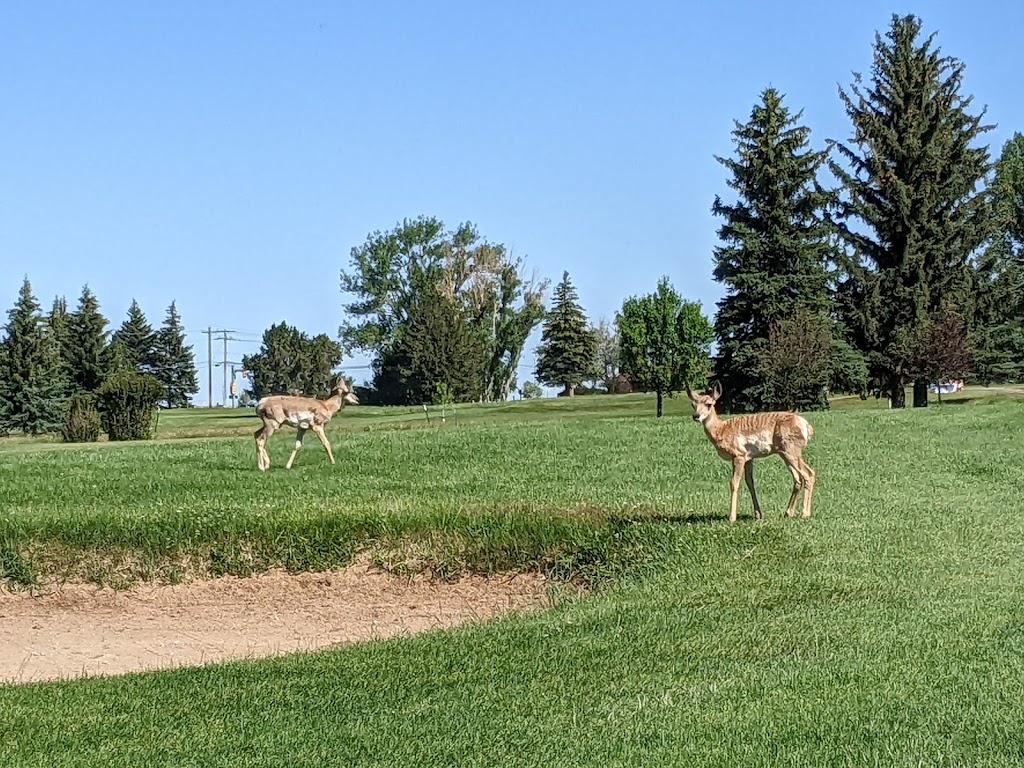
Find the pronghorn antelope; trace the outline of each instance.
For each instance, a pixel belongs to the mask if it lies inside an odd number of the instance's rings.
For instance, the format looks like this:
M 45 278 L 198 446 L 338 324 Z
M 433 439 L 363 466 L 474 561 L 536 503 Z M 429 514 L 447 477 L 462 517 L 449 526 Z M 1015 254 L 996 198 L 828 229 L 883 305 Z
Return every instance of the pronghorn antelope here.
M 320 440 L 327 452 L 332 465 L 335 461 L 330 444 L 323 428 L 346 403 L 358 404 L 358 398 L 349 388 L 344 378 L 340 375 L 336 381 L 331 396 L 324 400 L 306 397 L 279 395 L 264 397 L 257 403 L 256 410 L 264 425 L 255 433 L 259 471 L 266 471 L 270 466 L 270 459 L 266 449 L 266 443 L 273 433 L 286 423 L 298 429 L 294 449 L 286 465 L 286 469 L 290 469 L 302 444 L 306 432 L 311 429 Z
M 723 420 L 716 414 L 716 403 L 723 393 L 717 381 L 711 392 L 695 393 L 687 383 L 686 390 L 694 409 L 694 420 L 702 423 L 706 433 L 722 459 L 732 463 L 730 522 L 736 522 L 739 485 L 744 477 L 752 498 L 755 518 L 761 520 L 762 514 L 754 486 L 753 463 L 755 459 L 778 453 L 793 476 L 794 488 L 784 515 L 792 518 L 800 490 L 804 491 L 802 517 L 811 517 L 811 502 L 816 473 L 803 459 L 802 452 L 813 435 L 813 428 L 805 418 L 792 412 L 772 412 L 752 414 Z

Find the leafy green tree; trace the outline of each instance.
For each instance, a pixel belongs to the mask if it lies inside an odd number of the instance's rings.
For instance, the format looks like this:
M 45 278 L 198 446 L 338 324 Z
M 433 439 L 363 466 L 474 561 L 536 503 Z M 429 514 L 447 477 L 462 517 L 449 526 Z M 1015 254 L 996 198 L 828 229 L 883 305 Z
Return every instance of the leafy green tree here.
M 626 299 L 616 319 L 621 343 L 621 363 L 623 372 L 630 376 L 634 389 L 657 392 L 657 417 L 663 415 L 663 397 L 682 390 L 688 380 L 692 386 L 704 387 L 710 366 L 710 346 L 715 334 L 709 320 L 701 313 L 700 303 L 683 300 L 665 277 L 661 279 L 654 294 Z
M 156 334 L 154 348 L 152 373 L 162 385 L 165 393 L 164 401 L 168 408 L 183 408 L 188 406 L 190 396 L 199 391 L 193 346 L 185 344 L 185 335 L 176 306 L 173 300 L 167 311 L 165 321 Z
M 846 189 L 833 217 L 846 247 L 838 289 L 843 320 L 867 360 L 873 378 L 888 394 L 893 408 L 905 407 L 904 385 L 914 381 L 914 406 L 927 406 L 927 379 L 912 375 L 907 340 L 915 334 L 917 325 L 937 309 L 944 296 L 964 307 L 970 305 L 973 279 L 970 258 L 990 235 L 985 195 L 979 188 L 990 168 L 988 149 L 973 144 L 990 126 L 981 125 L 981 116 L 968 113 L 972 99 L 961 94 L 964 65 L 933 46 L 933 35 L 921 40 L 922 22 L 914 16 L 894 16 L 885 40 L 876 33 L 871 82 L 864 87 L 858 74 L 850 90 L 838 89 L 854 129 L 852 144 L 834 144 L 848 168 L 833 160 L 829 167 Z
M 543 390 L 538 383 L 531 381 L 527 381 L 523 383 L 520 392 L 522 399 L 537 399 L 543 397 Z
M 0 344 L 0 434 L 14 431 L 35 435 L 56 431 L 62 423 L 64 402 L 64 386 L 61 380 L 61 370 L 55 347 L 48 338 L 40 306 L 32 292 L 30 282 L 26 276 L 15 306 L 8 312 L 5 337 Z
M 157 335 L 142 311 L 137 302 L 133 299 L 126 319 L 111 337 L 111 344 L 118 342 L 123 344 L 128 370 L 144 373 L 152 373 L 156 366 L 157 358 L 156 350 L 157 342 Z
M 76 310 L 70 314 L 68 324 L 68 345 L 66 358 L 70 369 L 71 383 L 74 392 L 90 393 L 96 391 L 108 375 L 107 336 L 107 321 L 99 311 L 98 301 L 86 285 L 80 297 Z
M 537 361 L 535 374 L 540 383 L 553 387 L 562 386 L 564 394 L 572 397 L 577 386 L 596 372 L 597 364 L 597 336 L 590 327 L 585 314 L 579 303 L 576 291 L 566 271 L 561 282 L 555 289 L 552 307 L 543 325 L 542 340 L 537 350 Z
M 274 394 L 292 394 L 314 397 L 323 396 L 331 390 L 336 376 L 332 371 L 342 362 L 342 347 L 324 334 L 311 337 L 286 323 L 274 324 L 264 332 L 260 351 L 253 355 L 243 356 L 242 362 L 245 369 L 250 372 L 253 398 L 257 399 Z
M 715 368 L 724 390 L 720 404 L 724 411 L 743 412 L 766 410 L 775 396 L 762 378 L 760 361 L 767 352 L 772 328 L 802 310 L 821 315 L 829 310 L 827 263 L 833 255 L 829 228 L 822 215 L 831 197 L 815 180 L 828 155 L 809 149 L 810 129 L 797 125 L 803 113 L 791 114 L 778 90 L 767 88 L 745 124 L 735 123 L 736 158 L 716 158 L 731 174 L 728 184 L 737 194 L 737 202 L 726 205 L 717 195 L 711 211 L 725 220 L 717 233 L 723 244 L 715 249 L 714 279 L 725 286 L 726 294 L 719 302 L 714 324 L 719 348 Z M 820 390 L 813 400 L 819 407 L 827 403 L 827 375 L 820 378 Z
M 995 381 L 1004 382 L 1024 380 L 1024 135 L 1017 133 L 1005 144 L 996 167 L 995 177 L 989 189 L 996 232 L 976 264 L 977 297 L 974 322 L 975 374 L 985 384 Z
M 972 369 L 974 355 L 968 325 L 962 313 L 948 299 L 938 309 L 916 327 L 912 356 L 915 373 L 927 381 L 940 384 L 953 379 L 963 379 Z M 937 395 L 941 403 L 941 391 Z
M 374 353 L 376 378 L 397 393 L 408 391 L 401 381 L 403 361 L 395 346 L 409 325 L 415 294 L 425 286 L 440 286 L 441 292 L 460 312 L 486 345 L 487 352 L 482 361 L 483 400 L 505 400 L 514 387 L 516 369 L 528 335 L 544 316 L 543 295 L 547 283 L 524 279 L 522 260 L 510 258 L 503 246 L 484 241 L 470 222 L 460 225 L 454 232 L 446 232 L 443 223 L 436 218 L 421 217 L 412 221 L 406 220 L 389 233 L 373 232 L 363 245 L 351 250 L 351 269 L 341 271 L 341 290 L 355 299 L 343 306 L 349 318 L 339 329 L 345 351 L 358 349 Z
M 618 330 L 615 325 L 602 318 L 593 330 L 597 340 L 597 369 L 596 373 L 600 382 L 608 393 L 613 393 L 615 380 L 620 372 L 620 342 Z

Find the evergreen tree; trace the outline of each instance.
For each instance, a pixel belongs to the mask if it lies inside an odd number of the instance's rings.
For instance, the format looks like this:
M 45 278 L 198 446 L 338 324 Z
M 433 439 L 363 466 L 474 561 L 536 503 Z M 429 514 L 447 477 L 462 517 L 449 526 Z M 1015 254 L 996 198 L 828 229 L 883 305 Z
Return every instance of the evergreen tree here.
M 714 367 L 725 391 L 719 406 L 734 412 L 766 410 L 773 398 L 760 373 L 760 362 L 767 348 L 773 326 L 792 317 L 800 309 L 824 316 L 830 307 L 826 266 L 833 254 L 823 213 L 831 196 L 816 183 L 816 175 L 826 161 L 827 153 L 809 150 L 810 129 L 798 125 L 802 112 L 791 115 L 778 90 L 767 88 L 751 112 L 750 120 L 733 131 L 737 147 L 735 159 L 715 158 L 732 173 L 727 185 L 739 195 L 736 203 L 724 204 L 717 195 L 711 211 L 725 220 L 717 233 L 723 244 L 715 249 L 714 279 L 724 285 L 727 293 L 719 302 L 715 325 L 719 353 Z M 813 407 L 827 407 L 828 371 L 820 371 Z
M 575 390 L 584 380 L 596 373 L 597 363 L 597 338 L 578 302 L 577 294 L 566 271 L 561 282 L 554 291 L 553 304 L 543 325 L 542 340 L 537 352 L 537 362 L 535 374 L 540 383 L 554 387 L 563 386 L 563 394 L 573 397 Z
M 323 397 L 331 391 L 336 375 L 332 371 L 341 363 L 342 353 L 340 345 L 323 334 L 311 338 L 297 329 L 283 322 L 271 326 L 263 335 L 262 346 L 257 354 L 244 356 L 242 362 L 245 369 L 251 372 L 252 394 L 255 399 L 274 394 L 290 394 L 314 397 Z
M 157 335 L 134 298 L 128 311 L 128 317 L 112 335 L 111 343 L 118 341 L 123 344 L 128 370 L 133 372 L 152 373 L 157 362 L 156 357 Z
M 156 334 L 153 361 L 153 374 L 160 382 L 166 394 L 165 402 L 168 408 L 183 408 L 189 405 L 189 396 L 198 391 L 197 371 L 192 345 L 185 345 L 185 334 L 174 301 L 168 308 L 165 322 Z
M 66 298 L 62 297 L 55 297 L 50 313 L 46 317 L 47 336 L 53 348 L 52 353 L 57 360 L 58 366 L 58 379 L 62 388 L 62 399 L 70 398 L 72 393 L 71 376 L 71 368 L 69 360 L 70 336 L 70 316 L 68 312 Z
M 1004 145 L 990 190 L 995 232 L 991 241 L 976 264 L 977 300 L 975 310 L 975 374 L 983 383 L 1017 381 L 1024 380 L 1024 135 L 1017 133 Z
M 105 350 L 105 366 L 108 378 L 115 375 L 126 374 L 137 372 L 132 355 L 124 338 L 114 336 Z
M 955 303 L 962 312 L 970 310 L 972 279 L 970 258 L 989 235 L 985 196 L 976 189 L 989 171 L 988 149 L 971 145 L 988 127 L 968 112 L 972 98 L 960 95 L 964 66 L 956 59 L 942 55 L 930 36 L 920 42 L 921 21 L 913 16 L 894 16 L 885 41 L 876 33 L 871 83 L 863 88 L 858 74 L 849 92 L 840 87 L 839 93 L 854 128 L 853 145 L 835 143 L 849 170 L 834 161 L 829 165 L 846 190 L 834 217 L 846 246 L 839 289 L 845 322 L 865 356 L 877 386 L 888 394 L 892 407 L 905 407 L 904 383 L 914 381 L 914 406 L 928 405 L 927 379 L 912 375 L 907 339 L 915 337 L 916 326 L 937 310 L 943 298 Z
M 26 276 L 15 306 L 9 311 L 5 338 L 0 344 L 0 434 L 15 431 L 33 435 L 52 432 L 60 427 L 63 418 L 64 392 L 60 366 L 55 347 L 48 336 L 39 303 L 32 294 L 30 282 Z
M 654 391 L 657 396 L 657 418 L 663 416 L 663 397 L 681 390 L 687 381 L 701 388 L 706 383 L 710 362 L 709 352 L 714 333 L 711 324 L 701 311 L 699 303 L 683 300 L 666 278 L 661 278 L 656 293 L 642 297 L 631 297 L 625 301 L 616 319 L 620 336 L 622 369 L 630 378 L 635 390 Z
M 480 400 L 483 393 L 483 363 L 487 350 L 485 340 L 475 331 L 455 305 L 435 288 L 424 287 L 416 293 L 410 309 L 410 321 L 398 344 L 398 357 L 404 362 L 399 367 L 403 384 L 406 388 L 405 403 L 418 404 L 433 401 L 437 396 L 439 386 L 451 397 L 452 403 Z
M 95 392 L 107 377 L 108 369 L 106 319 L 100 314 L 98 301 L 86 285 L 80 297 L 76 310 L 69 315 L 67 358 L 71 379 L 71 385 L 74 392 L 89 393 Z

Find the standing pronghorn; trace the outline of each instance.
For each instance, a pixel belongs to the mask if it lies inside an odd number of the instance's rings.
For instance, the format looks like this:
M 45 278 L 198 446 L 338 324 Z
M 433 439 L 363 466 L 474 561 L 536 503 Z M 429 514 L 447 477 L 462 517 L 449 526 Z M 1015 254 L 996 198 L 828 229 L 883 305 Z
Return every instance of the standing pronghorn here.
M 778 453 L 792 473 L 794 485 L 791 497 L 785 513 L 787 517 L 793 517 L 799 492 L 804 489 L 803 518 L 811 517 L 811 502 L 816 472 L 802 459 L 802 452 L 813 435 L 813 428 L 805 418 L 792 412 L 774 412 L 760 413 L 723 420 L 717 415 L 715 406 L 723 391 L 717 381 L 711 393 L 696 393 L 686 384 L 686 390 L 695 411 L 693 419 L 704 424 L 705 431 L 721 458 L 732 463 L 730 522 L 736 522 L 739 485 L 743 476 L 752 497 L 755 518 L 759 520 L 763 517 L 754 486 L 753 463 L 755 459 Z
M 302 444 L 306 430 L 313 430 L 325 448 L 332 464 L 336 463 L 323 426 L 347 403 L 358 404 L 358 398 L 349 388 L 344 378 L 339 375 L 330 396 L 325 400 L 297 396 L 279 395 L 264 397 L 257 403 L 256 410 L 264 425 L 255 433 L 259 470 L 266 471 L 270 466 L 270 459 L 266 449 L 267 439 L 286 422 L 298 430 L 294 449 L 286 465 L 286 469 L 290 469 Z

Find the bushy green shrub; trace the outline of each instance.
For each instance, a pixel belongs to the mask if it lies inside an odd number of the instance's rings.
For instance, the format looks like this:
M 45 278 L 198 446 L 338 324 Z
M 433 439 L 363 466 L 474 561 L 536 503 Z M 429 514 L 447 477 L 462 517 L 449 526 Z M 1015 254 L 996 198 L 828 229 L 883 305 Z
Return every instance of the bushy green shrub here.
M 72 397 L 61 430 L 64 442 L 97 442 L 101 429 L 101 416 L 95 405 L 92 396 L 85 394 L 77 394 Z
M 162 385 L 155 377 L 136 373 L 122 373 L 109 378 L 97 391 L 104 429 L 112 441 L 151 439 L 154 431 L 154 416 L 158 403 L 165 395 Z

